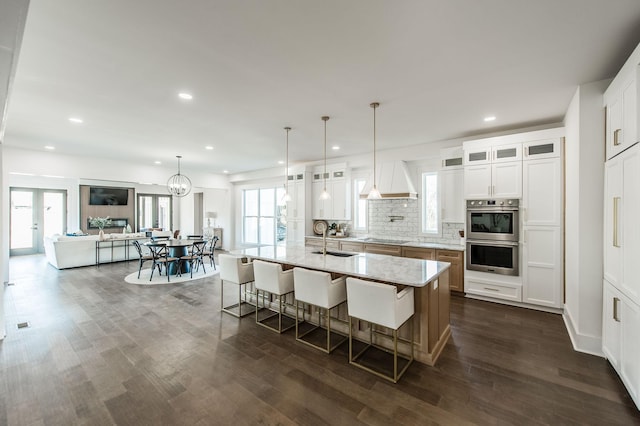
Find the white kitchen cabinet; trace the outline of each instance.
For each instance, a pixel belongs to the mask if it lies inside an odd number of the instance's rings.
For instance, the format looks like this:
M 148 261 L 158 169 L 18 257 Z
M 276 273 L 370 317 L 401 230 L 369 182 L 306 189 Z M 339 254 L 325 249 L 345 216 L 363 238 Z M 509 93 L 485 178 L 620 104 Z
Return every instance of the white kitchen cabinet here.
M 308 199 L 309 195 L 310 185 L 309 181 L 310 177 L 310 173 L 305 171 L 298 171 L 288 175 L 288 191 L 291 199 L 287 204 L 287 235 L 286 239 L 288 243 L 304 243 L 304 238 L 311 222 L 306 218 L 310 213 L 310 203 Z
M 603 333 L 602 342 L 604 354 L 617 372 L 625 385 L 636 405 L 640 407 L 640 356 L 640 339 L 638 339 L 638 330 L 640 330 L 640 306 L 629 299 L 610 283 L 604 280 L 603 287 Z
M 563 186 L 561 158 L 557 157 L 546 158 L 527 160 L 523 160 L 523 193 L 520 211 L 523 226 L 562 226 L 562 190 Z
M 604 98 L 606 113 L 606 158 L 610 159 L 630 146 L 637 141 L 637 119 L 636 115 L 637 107 L 637 97 L 636 68 L 628 67 L 615 78 L 605 93 Z
M 640 144 L 636 144 L 605 163 L 604 238 L 604 278 L 635 302 L 640 305 L 640 228 L 637 223 L 640 216 Z
M 561 308 L 563 303 L 562 235 L 560 227 L 524 227 L 522 240 L 523 302 L 556 308 Z
M 312 193 L 313 193 L 312 208 L 314 219 L 335 220 L 349 220 L 351 216 L 350 181 L 344 169 L 332 170 L 327 172 L 326 187 L 329 194 L 330 198 L 326 200 L 320 200 L 320 196 L 325 186 L 325 180 L 322 172 L 315 172 L 313 176 Z
M 463 169 L 463 161 L 464 153 L 463 149 L 460 145 L 459 147 L 448 148 L 440 150 L 441 164 L 442 170 L 455 169 Z
M 562 146 L 562 138 L 556 138 L 552 139 L 526 142 L 523 145 L 523 161 L 529 160 L 547 158 L 558 158 L 561 156 Z
M 522 161 L 514 161 L 512 162 L 502 162 L 494 164 L 488 164 L 469 166 L 465 166 L 464 171 L 464 194 L 466 199 L 501 198 L 520 198 L 522 195 Z
M 464 223 L 465 219 L 465 206 L 463 190 L 464 171 L 460 168 L 452 168 L 440 171 L 441 190 L 442 216 L 441 222 L 456 223 Z
M 488 147 L 480 146 L 476 148 L 465 145 L 464 152 L 464 195 L 465 199 L 500 198 L 521 198 L 522 194 L 522 144 L 510 144 Z

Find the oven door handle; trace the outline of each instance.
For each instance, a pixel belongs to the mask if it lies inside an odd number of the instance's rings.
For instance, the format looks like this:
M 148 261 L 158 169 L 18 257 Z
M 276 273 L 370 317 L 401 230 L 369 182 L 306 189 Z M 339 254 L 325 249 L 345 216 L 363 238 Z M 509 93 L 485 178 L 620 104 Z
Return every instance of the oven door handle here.
M 466 241 L 467 245 L 480 245 L 484 246 L 507 247 L 517 247 L 519 244 L 519 242 L 502 241 L 486 240 L 471 240 L 467 239 Z

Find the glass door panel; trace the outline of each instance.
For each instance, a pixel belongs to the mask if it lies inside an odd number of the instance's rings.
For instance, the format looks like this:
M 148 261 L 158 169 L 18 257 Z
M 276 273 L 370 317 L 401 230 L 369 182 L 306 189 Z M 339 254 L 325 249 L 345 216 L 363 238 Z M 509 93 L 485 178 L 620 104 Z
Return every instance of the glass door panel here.
M 40 253 L 44 252 L 44 237 L 56 234 L 62 234 L 66 232 L 67 213 L 66 204 L 66 191 L 62 190 L 30 188 L 10 188 L 10 255 L 22 255 Z
M 34 201 L 35 195 L 33 190 L 16 190 L 12 189 L 10 195 L 11 212 L 10 229 L 10 249 L 13 255 L 16 250 L 22 251 L 26 254 L 36 253 L 37 247 L 35 240 L 36 236 L 37 223 L 34 214 Z

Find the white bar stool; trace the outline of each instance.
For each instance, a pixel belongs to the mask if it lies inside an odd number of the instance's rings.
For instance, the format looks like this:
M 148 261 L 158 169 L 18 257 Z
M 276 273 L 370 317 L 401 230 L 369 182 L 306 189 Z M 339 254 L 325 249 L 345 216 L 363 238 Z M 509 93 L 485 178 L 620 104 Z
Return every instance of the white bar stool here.
M 326 353 L 330 353 L 341 344 L 347 340 L 347 336 L 331 331 L 331 310 L 347 300 L 345 281 L 345 276 L 332 280 L 330 273 L 300 268 L 293 268 L 296 305 L 296 340 L 314 347 Z M 318 307 L 318 325 L 300 335 L 298 320 L 299 302 L 302 302 L 303 313 L 304 311 L 304 303 Z M 319 329 L 322 329 L 321 313 L 324 309 L 326 312 L 325 318 L 326 328 L 326 344 L 321 346 L 302 338 Z M 346 321 L 342 321 L 337 318 L 332 319 L 346 323 Z
M 253 313 L 257 308 L 247 301 L 247 294 L 246 285 L 254 281 L 254 269 L 253 262 L 243 263 L 241 257 L 225 254 L 220 254 L 219 257 L 221 288 L 221 310 L 229 314 L 239 318 Z M 238 285 L 239 293 L 238 302 L 232 305 L 224 306 L 224 287 L 225 281 Z M 243 286 L 245 286 L 244 291 L 244 300 L 243 297 Z M 243 306 L 245 306 L 245 311 L 243 312 Z
M 407 287 L 398 294 L 396 286 L 363 280 L 349 277 L 346 281 L 349 318 L 349 363 L 395 383 L 399 380 L 414 359 L 414 333 L 413 326 L 414 304 L 414 287 Z M 369 343 L 354 358 L 353 351 L 352 318 L 369 322 L 370 330 Z M 375 368 L 374 364 L 366 359 L 367 352 L 373 348 L 393 355 L 393 369 L 391 374 L 384 374 L 384 367 Z M 410 324 L 410 334 L 411 356 L 398 355 L 398 329 L 407 322 Z M 373 343 L 373 332 L 393 339 L 393 352 Z M 375 324 L 392 329 L 392 337 L 373 329 Z M 399 370 L 398 359 L 404 360 L 404 365 Z M 404 338 L 399 340 L 407 342 Z
M 287 315 L 283 315 L 283 300 L 287 294 L 293 293 L 294 289 L 293 270 L 282 271 L 282 264 L 254 260 L 254 266 L 256 297 L 256 323 L 276 332 L 281 333 L 295 326 L 296 319 Z M 265 304 L 265 293 L 277 296 L 278 302 L 278 310 L 274 311 L 271 307 L 271 302 Z M 269 310 L 272 314 L 261 319 L 259 313 L 264 309 Z M 278 317 L 277 326 L 269 325 L 275 317 Z M 259 300 L 262 291 L 262 310 L 259 306 Z M 283 326 L 283 321 L 289 323 Z

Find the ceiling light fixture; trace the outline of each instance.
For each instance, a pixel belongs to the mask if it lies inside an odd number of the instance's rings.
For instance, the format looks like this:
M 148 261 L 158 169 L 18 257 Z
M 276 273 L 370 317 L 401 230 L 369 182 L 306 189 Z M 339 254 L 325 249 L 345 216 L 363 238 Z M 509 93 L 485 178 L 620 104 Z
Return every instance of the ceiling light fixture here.
M 373 108 L 373 187 L 369 193 L 366 199 L 380 199 L 382 198 L 376 184 L 376 110 L 378 106 L 379 108 L 379 103 L 375 102 L 370 104 L 370 107 Z
M 324 122 L 324 174 L 323 172 L 324 187 L 322 192 L 319 198 L 321 200 L 327 200 L 331 198 L 331 197 L 326 188 L 327 169 L 326 166 L 327 157 L 326 152 L 327 152 L 326 147 L 326 131 L 327 121 L 328 121 L 330 117 L 328 116 L 323 116 L 322 119 Z
M 68 120 L 73 123 L 80 124 L 84 123 L 83 122 L 83 119 L 76 117 L 70 117 Z
M 193 98 L 194 97 L 190 94 L 185 92 L 182 92 L 178 94 L 178 96 L 179 98 L 185 100 L 192 100 Z
M 496 120 L 496 117 L 494 116 L 488 116 L 484 118 L 485 123 L 486 122 L 490 122 Z
M 281 203 L 284 204 L 291 201 L 291 197 L 288 191 L 288 173 L 289 151 L 289 138 L 288 138 L 291 127 L 285 127 L 284 129 L 286 132 L 286 158 L 284 178 L 285 179 L 284 184 L 284 188 L 285 192 L 281 200 Z
M 46 149 L 49 150 L 55 150 L 55 147 L 53 146 L 48 145 L 43 147 Z
M 227 174 L 230 172 L 227 170 L 223 170 L 223 173 Z
M 212 146 L 205 146 L 205 149 L 208 150 L 212 150 L 215 148 Z
M 332 150 L 340 150 L 340 147 L 338 146 L 334 146 L 333 145 Z
M 180 174 L 180 160 L 183 156 L 176 156 L 178 160 L 178 173 L 170 177 L 167 183 L 167 188 L 169 193 L 177 197 L 183 197 L 187 195 L 191 190 L 192 185 L 190 180 L 187 176 Z

